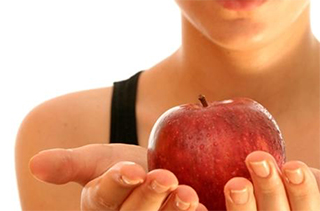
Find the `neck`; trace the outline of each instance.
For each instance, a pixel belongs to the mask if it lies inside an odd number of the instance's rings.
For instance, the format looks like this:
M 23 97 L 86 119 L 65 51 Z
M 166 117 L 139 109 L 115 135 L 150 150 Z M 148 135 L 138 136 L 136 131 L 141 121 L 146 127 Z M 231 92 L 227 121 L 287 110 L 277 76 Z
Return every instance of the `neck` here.
M 175 62 L 174 78 L 178 80 L 176 91 L 184 89 L 184 92 L 179 94 L 184 101 L 192 102 L 200 93 L 205 94 L 210 101 L 242 96 L 252 98 L 258 101 L 275 100 L 276 97 L 283 99 L 291 97 L 288 93 L 300 88 L 299 85 L 303 86 L 307 84 L 301 81 L 309 79 L 308 75 L 316 74 L 314 70 L 319 68 L 319 44 L 313 35 L 311 31 L 308 8 L 283 34 L 279 35 L 267 44 L 253 49 L 239 50 L 226 49 L 212 41 L 202 34 L 182 15 L 182 46 L 173 57 Z

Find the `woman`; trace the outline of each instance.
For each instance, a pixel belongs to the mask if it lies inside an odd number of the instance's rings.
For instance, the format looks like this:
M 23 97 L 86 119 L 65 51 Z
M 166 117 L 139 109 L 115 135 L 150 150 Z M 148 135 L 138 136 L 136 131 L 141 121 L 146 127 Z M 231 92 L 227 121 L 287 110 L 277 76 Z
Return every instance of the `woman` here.
M 320 115 L 319 97 L 320 45 L 310 30 L 310 0 L 281 1 L 261 0 L 237 0 L 197 1 L 175 0 L 182 12 L 182 45 L 176 52 L 146 71 L 140 72 L 127 80 L 116 83 L 111 87 L 74 93 L 56 98 L 42 104 L 31 111 L 22 123 L 17 137 L 16 150 L 16 163 L 22 210 L 177 210 L 177 204 L 180 210 L 207 210 L 199 201 L 196 191 L 187 185 L 178 185 L 178 180 L 171 171 L 161 170 L 147 172 L 146 161 L 146 150 L 150 131 L 157 118 L 165 111 L 174 106 L 186 103 L 196 103 L 198 94 L 203 93 L 210 101 L 226 99 L 238 96 L 251 98 L 261 103 L 272 113 L 281 128 L 286 144 L 287 162 L 280 171 L 270 154 L 258 151 L 251 153 L 246 160 L 254 183 L 242 178 L 233 178 L 225 186 L 226 210 L 320 210 L 320 195 L 317 183 L 320 179 L 319 121 Z M 45 151 L 35 156 L 30 162 L 31 171 L 37 179 L 55 184 L 69 184 L 62 186 L 55 186 L 40 182 L 34 179 L 29 172 L 28 163 L 31 157 L 42 150 L 52 148 L 69 148 Z M 251 166 L 250 162 L 257 162 L 256 168 Z M 116 142 L 128 144 L 107 144 Z

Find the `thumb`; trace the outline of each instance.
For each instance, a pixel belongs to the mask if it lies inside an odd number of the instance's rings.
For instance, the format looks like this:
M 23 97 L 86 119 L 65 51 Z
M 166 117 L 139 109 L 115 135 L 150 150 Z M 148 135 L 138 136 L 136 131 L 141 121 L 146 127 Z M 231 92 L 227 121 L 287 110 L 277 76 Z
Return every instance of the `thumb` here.
M 123 144 L 93 144 L 91 145 L 86 145 L 78 148 L 66 149 L 57 148 L 57 149 L 44 150 L 32 157 L 29 162 L 29 168 L 32 174 L 39 180 L 55 184 L 64 184 L 70 182 L 76 182 L 84 186 L 90 181 L 102 174 L 116 163 L 122 161 L 133 161 L 140 165 L 147 171 L 147 149 L 143 148 L 139 146 Z

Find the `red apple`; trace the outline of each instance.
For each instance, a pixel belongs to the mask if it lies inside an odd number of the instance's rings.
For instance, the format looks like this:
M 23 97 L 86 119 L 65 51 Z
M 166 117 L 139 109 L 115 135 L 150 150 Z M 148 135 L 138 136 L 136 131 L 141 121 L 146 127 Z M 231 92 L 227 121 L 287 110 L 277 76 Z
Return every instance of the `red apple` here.
M 224 186 L 232 177 L 244 177 L 252 181 L 244 161 L 247 155 L 254 151 L 258 150 L 267 152 L 273 155 L 280 168 L 285 162 L 285 146 L 279 128 L 277 124 L 269 112 L 261 105 L 253 100 L 246 98 L 237 98 L 229 100 L 212 102 L 208 104 L 203 96 L 199 96 L 201 103 L 195 104 L 184 104 L 170 109 L 161 115 L 153 127 L 149 137 L 148 154 L 148 165 L 149 171 L 160 168 L 169 170 L 175 174 L 181 184 L 189 185 L 195 189 L 201 202 L 210 210 L 226 210 L 224 193 L 223 192 Z

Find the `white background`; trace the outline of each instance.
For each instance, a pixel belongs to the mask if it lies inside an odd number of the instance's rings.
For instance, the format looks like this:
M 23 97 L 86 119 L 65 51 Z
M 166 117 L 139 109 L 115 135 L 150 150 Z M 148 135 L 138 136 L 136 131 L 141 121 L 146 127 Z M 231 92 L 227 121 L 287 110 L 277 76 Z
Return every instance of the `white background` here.
M 110 86 L 113 81 L 125 79 L 140 70 L 149 68 L 168 56 L 179 47 L 181 42 L 180 33 L 180 16 L 179 9 L 173 0 L 113 0 L 96 1 L 68 0 L 0 0 L 0 131 L 2 153 L 0 153 L 1 170 L 0 179 L 1 183 L 0 200 L 1 210 L 20 210 L 14 167 L 14 147 L 16 134 L 20 123 L 28 112 L 37 105 L 51 98 L 74 91 Z M 320 41 L 320 1 L 312 0 L 311 18 L 313 31 Z

